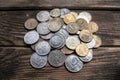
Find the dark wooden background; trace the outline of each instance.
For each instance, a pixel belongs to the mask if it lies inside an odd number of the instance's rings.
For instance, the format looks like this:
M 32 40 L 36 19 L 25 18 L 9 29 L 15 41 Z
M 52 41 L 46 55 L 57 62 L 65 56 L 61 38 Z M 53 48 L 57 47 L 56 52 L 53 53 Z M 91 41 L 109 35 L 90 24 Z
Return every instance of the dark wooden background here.
M 0 0 L 0 80 L 120 80 L 120 0 Z M 65 66 L 58 68 L 53 68 L 47 64 L 47 66 L 42 69 L 35 69 L 31 67 L 29 63 L 29 59 L 31 55 L 33 52 L 30 48 L 30 47 L 26 45 L 23 41 L 23 37 L 27 30 L 25 30 L 24 25 L 25 20 L 32 17 L 35 17 L 36 13 L 39 11 L 44 9 L 49 10 L 54 8 L 56 7 L 61 8 L 66 7 L 74 11 L 80 12 L 81 11 L 86 11 L 90 12 L 93 16 L 93 21 L 97 22 L 99 26 L 99 30 L 96 34 L 100 36 L 102 39 L 103 44 L 100 48 L 96 49 L 94 49 L 94 56 L 93 60 L 89 63 L 85 64 L 83 69 L 78 73 L 71 73 L 67 71 L 64 67 Z

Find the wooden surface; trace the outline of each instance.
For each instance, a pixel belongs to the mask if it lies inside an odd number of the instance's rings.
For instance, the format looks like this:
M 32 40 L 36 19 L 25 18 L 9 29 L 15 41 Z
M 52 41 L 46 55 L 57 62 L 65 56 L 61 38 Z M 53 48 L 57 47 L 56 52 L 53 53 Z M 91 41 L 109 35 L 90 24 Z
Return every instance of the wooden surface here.
M 0 0 L 0 80 L 120 80 L 120 0 L 33 0 Z M 96 49 L 94 49 L 94 56 L 92 61 L 88 63 L 85 64 L 83 69 L 78 73 L 71 73 L 67 71 L 64 67 L 56 68 L 51 67 L 48 63 L 43 69 L 36 69 L 32 68 L 29 62 L 29 59 L 31 55 L 34 51 L 31 50 L 28 45 L 26 45 L 23 41 L 23 37 L 27 30 L 25 30 L 24 25 L 25 20 L 32 17 L 35 17 L 36 13 L 41 10 L 45 9 L 49 10 L 56 7 L 60 7 L 58 8 L 66 7 L 73 10 L 73 11 L 77 11 L 78 13 L 82 11 L 86 11 L 90 12 L 93 16 L 93 21 L 97 22 L 99 26 L 99 30 L 96 34 L 100 36 L 102 39 L 103 44 L 100 48 Z

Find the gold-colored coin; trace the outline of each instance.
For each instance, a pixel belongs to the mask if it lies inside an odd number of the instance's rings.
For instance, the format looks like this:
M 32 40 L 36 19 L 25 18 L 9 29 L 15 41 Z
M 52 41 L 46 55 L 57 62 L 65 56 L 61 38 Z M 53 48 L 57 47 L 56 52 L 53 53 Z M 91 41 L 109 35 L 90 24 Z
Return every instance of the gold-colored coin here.
M 76 47 L 76 51 L 77 55 L 82 56 L 86 56 L 87 55 L 89 50 L 87 46 L 84 44 L 80 44 Z
M 95 48 L 97 48 L 101 46 L 102 45 L 102 41 L 100 37 L 96 35 L 93 35 L 93 37 L 96 41 L 96 43 L 94 47 Z
M 87 21 L 81 18 L 76 21 L 76 22 L 79 26 L 80 30 L 87 29 L 88 25 Z
M 73 14 L 77 19 L 78 13 L 76 12 L 70 12 L 70 14 Z
M 79 35 L 80 39 L 84 42 L 89 42 L 93 39 L 93 35 L 90 31 L 86 30 L 82 30 Z
M 32 18 L 31 18 L 27 20 L 26 20 L 24 24 L 25 28 L 29 30 L 34 29 L 37 27 L 38 23 L 36 19 Z
M 68 13 L 70 14 L 66 14 L 64 17 L 64 22 L 67 24 L 72 22 L 76 22 L 76 17 L 72 14 Z
M 65 46 L 60 50 L 65 54 L 72 54 L 74 51 L 70 49 L 69 49 Z

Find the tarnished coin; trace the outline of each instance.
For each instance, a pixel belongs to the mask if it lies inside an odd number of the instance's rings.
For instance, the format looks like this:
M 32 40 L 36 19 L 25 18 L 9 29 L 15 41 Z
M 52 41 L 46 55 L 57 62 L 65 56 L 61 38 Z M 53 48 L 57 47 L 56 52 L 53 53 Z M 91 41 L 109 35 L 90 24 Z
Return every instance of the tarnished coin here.
M 32 31 L 30 31 L 25 34 L 24 38 L 24 42 L 27 44 L 33 44 L 37 42 L 39 38 L 39 34 L 34 30 Z
M 91 22 L 88 24 L 88 28 L 87 29 L 91 32 L 93 33 L 98 31 L 98 26 L 95 22 Z
M 80 39 L 84 42 L 88 42 L 92 41 L 93 37 L 92 33 L 90 31 L 86 30 L 82 30 L 79 35 Z
M 64 23 L 61 18 L 54 18 L 50 20 L 49 23 L 49 27 L 48 27 L 50 31 L 55 32 L 59 30 L 63 25 Z
M 88 18 L 86 16 L 82 15 L 79 14 L 77 17 L 77 19 L 84 19 L 88 24 L 90 22 Z
M 35 51 L 36 51 L 38 55 L 46 55 L 50 52 L 51 48 L 51 47 L 47 41 L 42 41 L 38 43 L 35 45 Z
M 66 46 L 70 49 L 74 50 L 80 43 L 80 41 L 78 37 L 74 36 L 69 36 L 66 40 Z
M 49 42 L 52 47 L 54 48 L 58 48 L 58 49 L 63 47 L 65 44 L 65 40 L 64 36 L 59 34 L 60 35 L 57 34 L 55 35 L 51 38 Z
M 73 14 L 77 19 L 78 14 L 75 12 L 70 12 L 70 14 Z
M 89 50 L 87 46 L 84 44 L 79 44 L 76 48 L 76 50 L 75 50 L 77 54 L 77 55 L 82 56 L 86 56 L 87 55 Z
M 81 61 L 86 62 L 90 62 L 92 60 L 93 56 L 93 51 L 94 50 L 90 49 L 87 55 L 88 56 L 83 57 L 80 57 Z
M 38 21 L 44 22 L 50 19 L 50 13 L 47 11 L 39 11 L 41 12 L 37 13 L 36 17 Z
M 50 31 L 48 28 L 48 23 L 46 22 L 42 22 L 44 23 L 39 23 L 37 27 L 37 32 L 42 35 L 48 34 Z
M 59 67 L 63 65 L 66 58 L 65 54 L 61 51 L 59 50 L 53 50 L 53 52 L 52 50 L 48 56 L 48 60 L 49 64 L 53 66 L 54 67 Z
M 91 41 L 87 43 L 82 42 L 82 44 L 84 44 L 89 48 L 93 48 L 95 46 L 96 42 L 96 41 L 93 37 L 92 41 Z
M 78 32 L 79 31 L 79 27 L 77 23 L 73 22 L 72 22 L 68 24 L 66 28 L 66 29 L 70 34 L 74 34 Z
M 24 24 L 26 29 L 31 30 L 31 29 L 35 29 L 38 24 L 37 20 L 33 18 L 29 18 L 31 19 L 26 20 Z
M 63 19 L 66 24 L 73 22 L 76 22 L 77 19 L 76 18 L 74 15 L 69 13 L 69 14 L 64 15 L 64 19 Z
M 69 49 L 65 46 L 60 50 L 65 54 L 72 54 L 74 51 L 70 49 Z
M 65 67 L 66 67 L 68 71 L 72 72 L 76 72 L 80 71 L 83 67 L 83 62 L 79 59 L 80 58 L 75 55 L 70 55 L 66 58 L 65 63 Z
M 50 39 L 54 34 L 55 33 L 50 33 L 46 35 L 41 35 L 41 38 L 46 39 Z
M 75 22 L 79 25 L 79 29 L 81 30 L 89 28 L 88 27 L 88 23 L 83 19 L 79 19 Z
M 66 8 L 62 8 L 61 11 L 61 16 L 59 17 L 64 18 L 64 15 L 68 14 L 69 12 L 70 14 L 70 10 Z
M 101 46 L 102 45 L 102 41 L 100 37 L 96 35 L 93 35 L 94 40 L 95 38 L 96 43 L 94 47 L 95 48 L 97 48 Z
M 30 64 L 35 68 L 43 68 L 47 63 L 47 56 L 39 56 L 39 55 L 35 53 L 31 55 L 33 56 L 30 57 Z
M 61 13 L 60 9 L 56 8 L 50 11 L 50 15 L 53 17 L 57 17 L 60 16 Z

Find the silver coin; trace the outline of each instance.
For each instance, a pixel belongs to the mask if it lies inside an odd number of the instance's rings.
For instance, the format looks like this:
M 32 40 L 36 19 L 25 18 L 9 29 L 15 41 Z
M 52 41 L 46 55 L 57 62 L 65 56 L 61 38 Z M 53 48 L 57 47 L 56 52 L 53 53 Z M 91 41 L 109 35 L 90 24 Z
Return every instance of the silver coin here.
M 77 19 L 81 19 L 80 18 L 85 20 L 85 22 L 86 20 L 88 24 L 90 22 L 88 18 L 84 15 L 80 15 L 80 13 L 77 17 Z
M 39 56 L 39 55 L 35 53 L 31 55 L 33 56 L 30 57 L 30 64 L 35 68 L 43 68 L 47 63 L 47 56 Z
M 24 42 L 27 44 L 33 44 L 37 42 L 39 38 L 39 34 L 34 30 L 32 31 L 30 31 L 25 34 L 24 38 Z
M 95 39 L 91 39 L 93 40 L 88 43 L 80 42 L 83 44 L 84 44 L 89 48 L 93 48 L 95 46 L 96 42 L 96 40 Z
M 93 51 L 94 50 L 90 49 L 87 55 L 88 56 L 83 57 L 80 57 L 81 61 L 86 62 L 90 62 L 92 60 L 93 56 Z
M 65 28 L 68 26 L 64 25 L 62 27 L 63 29 L 67 29 Z
M 69 12 L 70 14 L 70 10 L 66 8 L 62 8 L 61 11 L 61 16 L 59 17 L 64 18 L 64 15 L 68 14 Z
M 59 50 L 54 50 L 52 51 L 51 51 L 48 57 L 48 60 L 49 64 L 53 66 L 54 67 L 59 67 L 63 65 L 66 58 L 65 54 L 61 51 Z
M 62 35 L 58 34 L 55 35 L 51 38 L 49 42 L 52 47 L 55 48 L 59 48 L 57 49 L 62 48 L 65 44 L 66 40 L 65 39 Z
M 46 35 L 41 35 L 41 38 L 46 39 L 50 39 L 54 34 L 55 33 L 50 33 Z
M 60 11 L 61 13 L 60 9 L 56 8 L 50 11 L 50 15 L 53 17 L 56 17 L 60 16 Z
M 65 67 L 66 67 L 68 71 L 72 72 L 76 72 L 80 71 L 83 67 L 83 63 L 79 58 L 78 56 L 74 55 L 69 55 L 65 61 Z
M 36 17 L 38 21 L 44 22 L 48 20 L 49 20 L 50 16 L 50 13 L 47 11 L 41 11 L 37 13 Z
M 37 32 L 42 35 L 48 34 L 50 31 L 48 28 L 48 23 L 46 22 L 42 22 L 44 23 L 39 23 L 37 27 Z
M 38 55 L 46 55 L 50 52 L 51 48 L 51 47 L 47 41 L 40 41 L 42 42 L 38 42 L 35 46 L 35 51 L 36 51 Z

